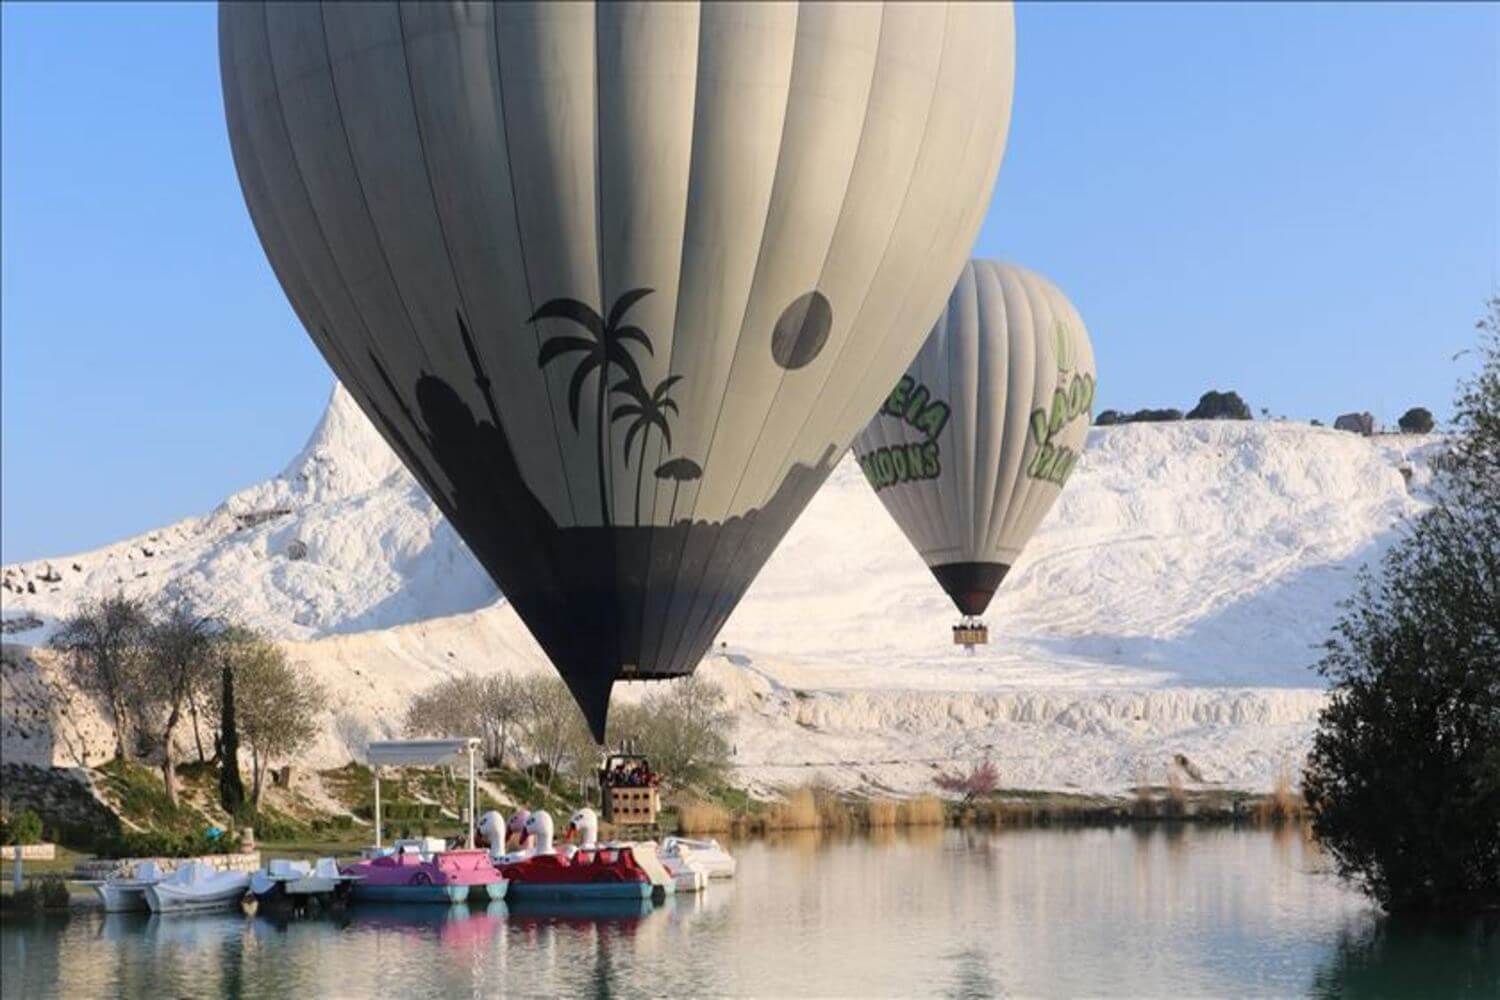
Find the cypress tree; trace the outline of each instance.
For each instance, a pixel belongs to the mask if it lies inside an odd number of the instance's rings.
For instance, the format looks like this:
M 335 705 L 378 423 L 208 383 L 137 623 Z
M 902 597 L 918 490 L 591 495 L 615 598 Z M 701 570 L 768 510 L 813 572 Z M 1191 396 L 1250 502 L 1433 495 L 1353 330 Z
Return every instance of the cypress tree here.
M 238 765 L 239 741 L 235 713 L 233 671 L 226 663 L 222 668 L 221 722 L 216 744 L 219 760 L 219 787 L 221 806 L 232 816 L 238 816 L 244 806 L 245 792 Z

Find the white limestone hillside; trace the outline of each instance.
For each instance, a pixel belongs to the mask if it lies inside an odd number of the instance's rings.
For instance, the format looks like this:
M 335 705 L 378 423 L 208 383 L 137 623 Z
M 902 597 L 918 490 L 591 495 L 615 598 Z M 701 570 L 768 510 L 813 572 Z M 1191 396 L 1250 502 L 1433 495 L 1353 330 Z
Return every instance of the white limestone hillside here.
M 989 609 L 993 644 L 970 657 L 950 646 L 953 610 L 849 460 L 843 463 L 799 520 L 726 626 L 703 670 L 729 688 L 738 713 L 737 757 L 744 780 L 761 788 L 816 778 L 845 786 L 928 791 L 934 768 L 988 754 L 1001 764 L 1009 786 L 1120 790 L 1145 776 L 1159 782 L 1172 754 L 1186 754 L 1211 782 L 1260 789 L 1301 755 L 1322 697 L 1309 665 L 1360 565 L 1388 546 L 1403 519 L 1418 513 L 1431 442 L 1395 436 L 1372 439 L 1294 424 L 1190 422 L 1096 429 L 1073 480 Z M 328 725 L 311 759 L 338 763 L 370 736 L 393 733 L 409 696 L 451 671 L 547 670 L 545 658 L 491 582 L 341 389 L 308 444 L 281 476 L 233 495 L 214 512 L 94 552 L 2 567 L 0 597 L 8 643 L 38 645 L 78 598 L 124 589 L 147 594 L 182 592 L 279 637 L 335 692 Z M 6 714 L 6 753 L 60 760 L 49 744 L 16 735 Z

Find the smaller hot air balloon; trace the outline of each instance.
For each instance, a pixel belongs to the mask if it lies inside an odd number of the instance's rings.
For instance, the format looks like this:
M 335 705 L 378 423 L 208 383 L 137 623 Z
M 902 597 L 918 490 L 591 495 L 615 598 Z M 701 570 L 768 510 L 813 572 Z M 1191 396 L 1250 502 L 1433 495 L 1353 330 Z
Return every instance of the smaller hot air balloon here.
M 1081 317 L 1056 286 L 1040 275 L 1008 263 L 970 260 L 922 349 L 852 447 L 870 484 L 964 617 L 953 629 L 954 642 L 969 648 L 987 641 L 987 631 L 980 618 L 1014 561 L 1060 493 L 1079 458 L 1090 421 L 1096 381 L 1092 349 Z

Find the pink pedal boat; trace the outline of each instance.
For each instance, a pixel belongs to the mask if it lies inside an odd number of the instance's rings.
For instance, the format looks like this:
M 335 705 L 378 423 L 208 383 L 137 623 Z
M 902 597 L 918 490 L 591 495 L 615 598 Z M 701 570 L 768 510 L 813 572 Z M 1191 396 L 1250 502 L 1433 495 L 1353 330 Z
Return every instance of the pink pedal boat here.
M 508 883 L 495 868 L 486 850 L 475 849 L 475 756 L 480 742 L 476 737 L 461 738 L 370 742 L 366 750 L 373 777 L 375 848 L 366 851 L 362 860 L 341 866 L 341 874 L 354 878 L 350 897 L 355 901 L 463 903 L 472 895 L 491 900 L 504 899 Z M 424 765 L 433 766 L 460 764 L 466 759 L 469 777 L 466 815 L 469 823 L 464 848 L 448 850 L 446 840 L 426 837 L 396 840 L 392 848 L 382 848 L 380 766 Z
M 484 849 L 443 850 L 443 841 L 423 839 L 397 840 L 391 853 L 383 854 L 342 866 L 342 874 L 353 877 L 352 900 L 357 901 L 462 903 L 477 895 L 480 899 L 499 900 L 505 897 L 508 883 L 497 871 Z

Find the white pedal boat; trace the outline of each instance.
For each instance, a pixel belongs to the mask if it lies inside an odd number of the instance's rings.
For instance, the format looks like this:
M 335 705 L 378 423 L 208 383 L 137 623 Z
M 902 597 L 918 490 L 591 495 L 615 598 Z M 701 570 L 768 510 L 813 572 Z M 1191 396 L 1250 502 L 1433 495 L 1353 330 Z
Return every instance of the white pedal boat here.
M 736 866 L 734 858 L 714 839 L 696 839 L 673 836 L 668 836 L 661 841 L 660 855 L 664 863 L 669 863 L 673 858 L 692 862 L 695 866 L 702 869 L 710 879 L 728 879 L 734 877 Z
M 90 883 L 102 901 L 105 912 L 124 912 L 148 909 L 145 893 L 146 889 L 164 879 L 166 875 L 153 860 L 138 862 L 131 873 L 116 875 L 104 880 Z
M 168 877 L 146 888 L 145 893 L 148 908 L 155 913 L 171 913 L 203 910 L 226 909 L 239 904 L 249 889 L 250 877 L 247 873 L 238 871 L 219 871 L 206 863 L 198 861 L 187 861 Z
M 317 860 L 315 864 L 302 860 L 272 859 L 267 866 L 250 876 L 249 889 L 260 903 L 273 903 L 279 900 L 294 901 L 298 898 L 333 894 L 352 881 L 352 877 L 341 874 L 335 858 L 325 857 Z

